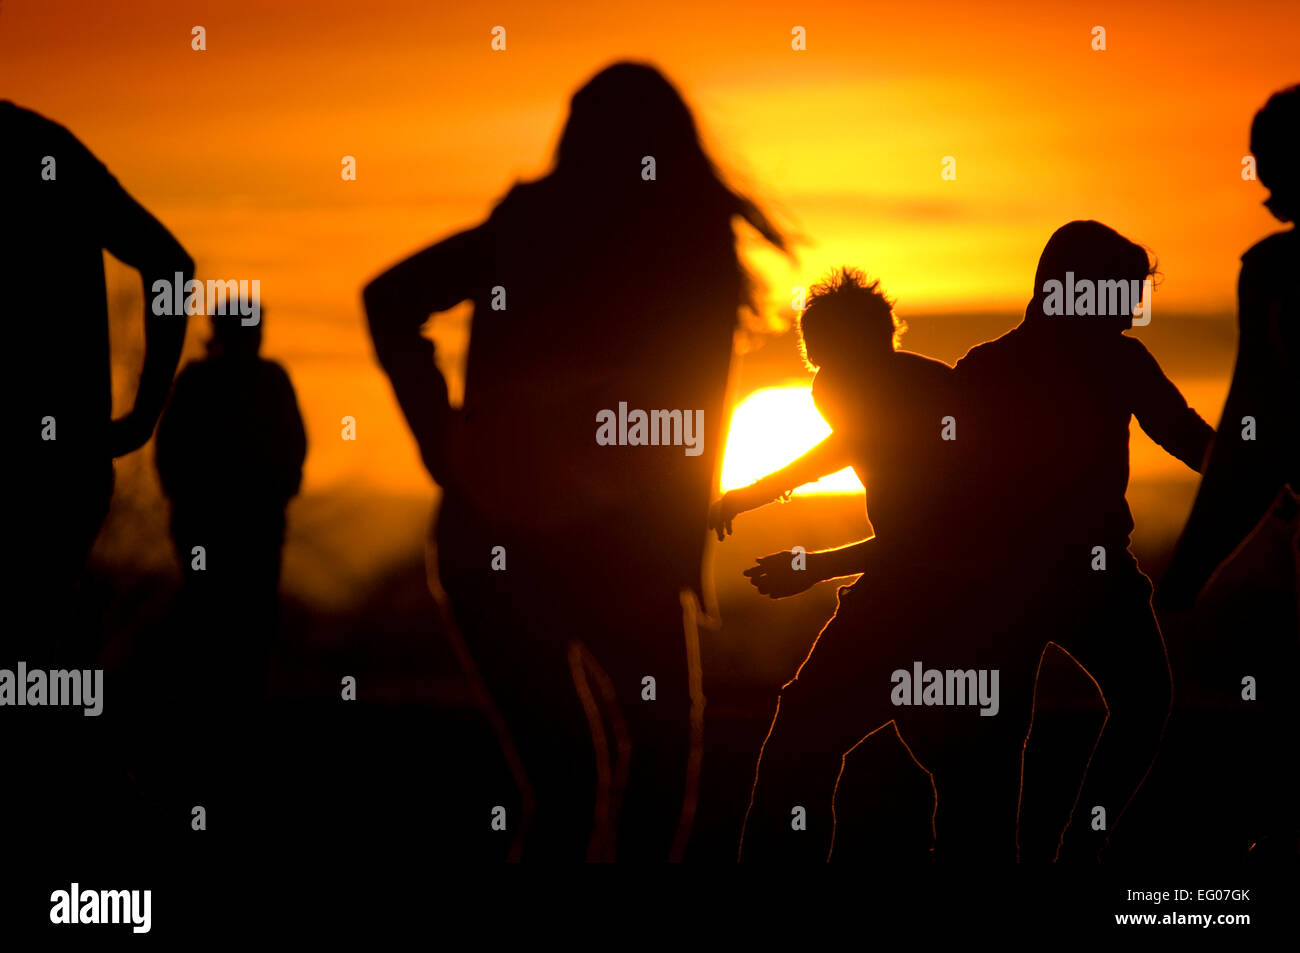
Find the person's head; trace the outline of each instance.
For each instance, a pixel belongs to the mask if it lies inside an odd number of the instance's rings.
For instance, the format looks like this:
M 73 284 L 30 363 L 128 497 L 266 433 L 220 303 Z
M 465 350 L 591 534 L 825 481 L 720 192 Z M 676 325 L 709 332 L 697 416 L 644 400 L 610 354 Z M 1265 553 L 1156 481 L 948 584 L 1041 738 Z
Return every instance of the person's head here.
M 878 279 L 869 281 L 861 270 L 845 266 L 831 272 L 828 276 L 811 287 L 798 321 L 800 347 L 805 363 L 810 369 L 817 370 L 829 363 L 874 361 L 897 350 L 905 326 L 893 313 L 893 304 L 880 287 Z
M 1103 224 L 1090 220 L 1071 222 L 1057 229 L 1049 239 L 1040 257 L 1035 277 L 1034 295 L 1029 308 L 1030 315 L 1051 322 L 1060 329 L 1123 331 L 1132 326 L 1134 310 L 1141 304 L 1149 310 L 1150 302 L 1143 300 L 1150 287 L 1146 282 L 1155 272 L 1155 261 L 1146 248 Z
M 1255 158 L 1259 180 L 1269 189 L 1271 194 L 1264 204 L 1281 221 L 1294 222 L 1300 209 L 1300 120 L 1300 85 L 1295 85 L 1273 94 L 1253 119 L 1250 137 L 1250 149 Z
M 652 65 L 620 61 L 600 71 L 572 96 L 569 115 L 558 143 L 551 180 L 585 204 L 601 206 L 630 201 L 677 219 L 685 241 L 698 226 L 713 221 L 729 224 L 733 216 L 743 219 L 776 248 L 787 250 L 785 238 L 754 202 L 729 186 L 703 147 L 692 113 L 678 90 Z
M 247 325 L 243 323 L 245 319 L 238 309 L 229 309 L 227 314 L 209 313 L 212 332 L 206 345 L 208 355 L 213 358 L 240 360 L 256 359 L 259 354 L 262 341 L 262 324 L 265 314 L 264 308 L 259 305 L 256 311 L 260 318 L 256 324 Z

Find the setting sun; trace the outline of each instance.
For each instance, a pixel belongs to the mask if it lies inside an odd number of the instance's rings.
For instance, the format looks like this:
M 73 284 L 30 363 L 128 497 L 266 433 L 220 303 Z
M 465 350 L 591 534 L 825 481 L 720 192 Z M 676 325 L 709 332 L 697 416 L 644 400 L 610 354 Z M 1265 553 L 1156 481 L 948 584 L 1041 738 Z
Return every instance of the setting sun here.
M 759 389 L 748 396 L 733 411 L 722 471 L 722 491 L 742 487 L 796 459 L 832 432 L 815 408 L 809 385 L 800 383 Z M 796 495 L 862 493 L 863 487 L 850 467 L 796 490 Z

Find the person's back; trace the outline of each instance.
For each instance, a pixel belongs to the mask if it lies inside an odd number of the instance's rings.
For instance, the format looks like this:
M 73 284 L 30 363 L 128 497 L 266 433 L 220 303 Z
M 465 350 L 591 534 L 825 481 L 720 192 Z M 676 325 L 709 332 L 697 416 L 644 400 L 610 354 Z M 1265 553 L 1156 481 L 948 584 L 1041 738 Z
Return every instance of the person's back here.
M 265 308 L 259 307 L 259 324 L 246 326 L 235 314 L 214 316 L 208 357 L 187 364 L 178 377 L 158 429 L 156 462 L 162 488 L 171 503 L 173 536 L 188 582 L 204 581 L 219 602 L 231 603 L 246 595 L 260 612 L 268 612 L 277 591 L 287 503 L 299 492 L 307 439 L 289 374 L 277 363 L 259 356 Z M 205 548 L 204 569 L 193 570 L 194 546 Z
M 1023 323 L 996 340 L 975 347 L 955 365 L 967 427 L 958 426 L 971 470 L 965 492 L 980 546 L 1018 566 L 1060 569 L 1092 563 L 1098 546 L 1118 565 L 1128 554 L 1133 522 L 1126 498 L 1129 475 L 1129 427 L 1134 417 L 1155 442 L 1194 470 L 1199 470 L 1213 435 L 1212 429 L 1192 410 L 1141 342 L 1122 333 L 1132 314 L 1069 315 L 1044 313 L 1041 281 Z M 1147 267 L 1141 246 L 1132 246 L 1131 253 L 1141 259 L 1127 275 L 1108 263 L 1089 263 L 1090 243 L 1108 240 L 1097 223 L 1071 223 L 1052 238 L 1062 249 L 1057 253 L 1089 279 L 1131 281 Z M 1039 279 L 1058 270 L 1040 265 Z
M 279 584 L 288 502 L 299 490 L 306 451 L 306 437 L 292 383 L 280 364 L 260 357 L 261 325 L 244 326 L 234 314 L 214 316 L 208 357 L 188 363 L 178 377 L 157 431 L 156 464 L 162 488 L 170 503 L 172 536 L 185 584 L 180 605 L 186 636 L 171 647 L 179 654 L 173 662 L 194 672 L 192 694 L 197 697 L 258 699 L 265 692 L 269 657 L 278 620 Z
M 857 377 L 839 370 L 822 368 L 813 384 L 813 397 L 819 412 L 836 433 L 850 445 L 854 468 L 865 489 L 867 513 L 878 544 L 888 548 L 891 560 L 935 561 L 949 557 L 945 528 L 958 515 L 949 509 L 958 500 L 957 482 L 961 480 L 955 430 L 945 435 L 944 419 L 955 409 L 953 368 L 943 362 L 909 351 L 897 350 L 865 376 Z
M 957 376 L 969 397 L 971 452 L 993 466 L 985 480 L 973 479 L 970 505 L 982 515 L 984 545 L 1007 548 L 1007 556 L 1033 563 L 1089 560 L 1092 547 L 1101 546 L 1118 556 L 1128 550 L 1133 521 L 1126 498 L 1129 475 L 1129 427 L 1134 416 L 1156 442 L 1194 469 L 1198 469 L 1212 431 L 1186 406 L 1141 342 L 1121 335 L 1092 338 L 1058 334 L 1034 318 L 998 339 L 974 348 L 957 364 Z
M 164 491 L 175 506 L 215 514 L 233 514 L 250 505 L 280 511 L 299 490 L 305 453 L 305 437 L 292 385 L 284 369 L 274 361 L 258 358 L 245 362 L 206 359 L 188 363 L 177 378 L 173 397 L 159 425 L 158 466 Z
M 683 584 L 695 585 L 702 546 L 701 527 L 720 447 L 722 408 L 740 281 L 734 266 L 733 235 L 725 223 L 674 220 L 655 211 L 646 197 L 583 211 L 563 186 L 546 181 L 514 189 L 483 227 L 466 375 L 462 479 L 457 488 L 465 503 L 496 525 L 543 536 L 597 527 L 597 533 L 640 541 L 680 571 Z M 627 445 L 605 445 L 597 438 L 602 410 L 618 417 Z M 653 411 L 668 411 L 670 427 L 656 426 Z M 638 412 L 650 418 L 638 435 L 634 427 Z M 503 309 L 494 309 L 495 288 L 502 288 Z M 690 243 L 677 238 L 678 228 L 693 232 Z M 657 184 L 640 182 L 649 193 Z
M 1265 455 L 1275 464 L 1277 474 L 1295 489 L 1300 487 L 1300 314 L 1300 291 L 1294 279 L 1300 267 L 1300 234 L 1293 228 L 1264 238 L 1244 254 L 1239 286 L 1239 322 L 1245 362 L 1241 372 L 1248 382 L 1253 383 L 1265 404 L 1264 412 L 1279 430 L 1266 441 Z

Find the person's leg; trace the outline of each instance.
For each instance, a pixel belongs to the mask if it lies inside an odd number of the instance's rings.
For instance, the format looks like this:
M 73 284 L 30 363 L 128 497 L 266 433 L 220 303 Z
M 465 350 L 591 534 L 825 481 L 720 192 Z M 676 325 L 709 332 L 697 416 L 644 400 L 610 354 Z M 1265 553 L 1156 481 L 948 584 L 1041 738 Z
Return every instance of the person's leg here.
M 834 797 L 846 754 L 869 734 L 887 727 L 896 713 L 888 705 L 889 687 L 887 665 L 871 658 L 870 631 L 889 638 L 897 637 L 883 611 L 881 627 L 865 624 L 863 592 L 851 593 L 846 586 L 840 590 L 840 604 L 835 616 L 826 624 L 794 678 L 780 692 L 776 712 L 761 748 L 743 828 L 739 856 L 740 860 L 766 862 L 785 859 L 817 864 L 828 860 L 834 835 Z
M 1080 591 L 1073 625 L 1054 640 L 1092 676 L 1108 710 L 1058 851 L 1058 860 L 1095 861 L 1152 767 L 1171 710 L 1172 677 L 1163 637 L 1150 604 L 1151 582 L 1134 567 L 1116 568 L 1113 576 L 1099 577 Z
M 456 606 L 457 630 L 452 639 L 463 638 L 471 673 L 486 694 L 486 711 L 500 737 L 503 753 L 520 789 L 491 807 L 506 807 L 506 830 L 514 833 L 514 856 L 525 861 L 578 862 L 586 859 L 595 821 L 597 764 L 587 715 L 575 686 L 575 670 L 569 645 L 521 614 L 510 612 L 508 605 L 490 603 Z
M 936 860 L 945 863 L 1011 864 L 1017 861 L 1016 836 L 1021 788 L 1021 771 L 1024 734 L 1010 729 L 1009 724 L 987 733 L 965 733 L 958 731 L 925 764 L 933 771 L 936 796 L 934 823 Z
M 439 572 L 430 580 L 436 594 L 451 611 L 444 614 L 450 640 L 481 699 L 482 707 L 500 743 L 516 790 L 492 795 L 493 804 L 482 806 L 484 819 L 494 807 L 504 807 L 509 859 L 574 862 L 586 860 L 595 822 L 597 763 L 589 722 L 576 685 L 571 648 L 581 641 L 576 601 L 568 595 L 572 588 L 556 570 L 571 566 L 550 542 L 491 527 L 483 520 L 444 504 L 439 520 L 437 547 L 429 553 Z M 504 563 L 493 560 L 493 546 L 505 547 Z
M 703 721 L 703 704 L 693 595 L 684 606 L 681 595 L 666 585 L 648 587 L 658 598 L 605 602 L 605 609 L 586 632 L 586 665 L 576 682 L 596 738 L 607 755 L 596 754 L 601 771 L 608 764 L 609 780 L 599 794 L 608 801 L 611 828 L 617 828 L 616 841 L 595 846 L 601 859 L 648 861 L 680 860 L 690 833 L 698 787 Z
M 0 635 L 0 667 L 16 675 L 21 662 L 29 672 L 57 669 L 96 670 L 101 639 L 79 591 L 86 572 L 88 556 L 109 508 L 113 479 L 111 465 L 87 462 L 83 470 L 39 469 L 33 495 L 24 498 L 14 519 L 14 548 L 19 557 L 7 571 L 3 589 L 9 606 L 35 609 Z M 91 720 L 73 708 L 17 707 L 5 709 L 1 730 L 10 763 L 22 766 L 0 790 L 0 821 L 20 842 L 28 838 L 37 841 L 87 809 L 84 759 L 68 758 L 69 738 L 82 737 Z M 111 688 L 101 700 L 110 718 L 121 709 Z M 27 692 L 26 684 L 14 687 L 17 692 Z
M 937 672 L 942 679 L 942 704 L 899 708 L 899 732 L 921 765 L 934 774 L 934 859 L 944 863 L 1015 863 L 1016 858 L 1024 744 L 1031 724 L 1041 620 L 1025 615 L 1012 587 L 949 569 L 943 574 L 945 599 L 932 598 L 912 613 L 917 621 L 908 649 L 927 672 Z M 902 654 L 896 667 L 906 669 L 906 653 Z

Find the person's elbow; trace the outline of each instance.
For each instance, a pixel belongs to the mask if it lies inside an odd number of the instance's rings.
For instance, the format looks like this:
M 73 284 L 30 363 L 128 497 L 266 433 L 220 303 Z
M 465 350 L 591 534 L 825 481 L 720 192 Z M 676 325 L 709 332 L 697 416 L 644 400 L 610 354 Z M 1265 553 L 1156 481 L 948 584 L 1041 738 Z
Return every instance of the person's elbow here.
M 163 274 L 169 276 L 179 273 L 187 279 L 194 275 L 196 268 L 193 258 L 180 243 L 168 234 L 168 241 L 162 246 L 157 249 L 157 254 L 153 256 L 150 265 L 141 270 L 146 272 Z
M 393 355 L 402 350 L 401 341 L 403 330 L 399 303 L 385 274 L 365 285 L 362 294 L 362 301 L 368 329 L 377 355 L 382 365 L 387 366 Z
M 362 291 L 362 303 L 369 327 L 372 333 L 386 324 L 391 315 L 393 298 L 391 287 L 387 274 L 381 274 L 365 285 Z

